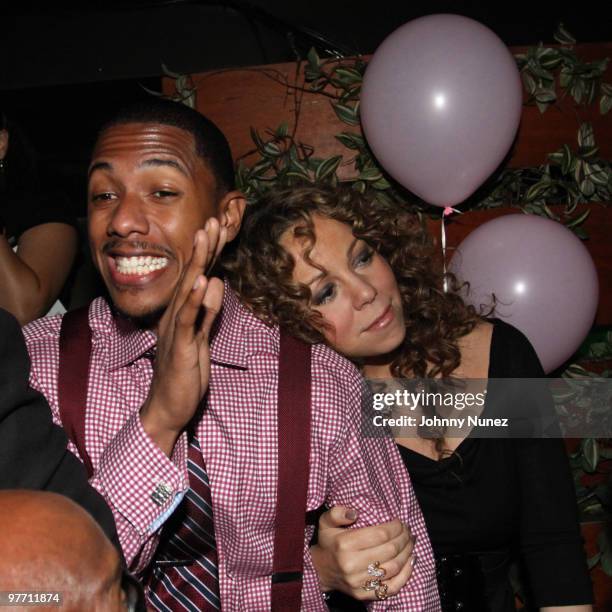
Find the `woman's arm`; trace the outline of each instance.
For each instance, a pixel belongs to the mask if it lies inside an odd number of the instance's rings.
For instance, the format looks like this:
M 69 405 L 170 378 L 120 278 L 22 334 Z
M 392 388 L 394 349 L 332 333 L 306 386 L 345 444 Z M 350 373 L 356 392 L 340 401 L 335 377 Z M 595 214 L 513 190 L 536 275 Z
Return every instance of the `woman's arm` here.
M 57 298 L 68 276 L 77 251 L 77 231 L 71 226 L 64 223 L 47 223 L 30 228 L 19 238 L 17 252 L 14 252 L 4 235 L 0 235 L 0 306 L 11 312 L 19 321 L 22 326 L 45 313 Z
M 590 611 L 593 599 L 591 582 L 588 570 L 579 526 L 575 490 L 564 445 L 560 439 L 546 438 L 514 439 L 519 489 L 516 493 L 521 503 L 519 541 L 520 551 L 534 604 L 547 611 L 580 612 Z M 509 405 L 520 406 L 522 414 L 531 414 L 536 424 L 540 418 L 544 424 L 555 414 L 550 390 L 543 380 L 545 375 L 534 349 L 523 334 L 509 325 L 498 323 L 496 351 L 506 356 L 501 360 L 497 359 L 497 370 L 492 373 L 492 378 L 505 377 L 519 379 L 536 379 L 529 384 L 525 383 L 505 397 Z
M 592 612 L 594 608 L 590 605 L 575 605 L 571 606 L 560 606 L 546 607 L 540 608 L 541 612 Z

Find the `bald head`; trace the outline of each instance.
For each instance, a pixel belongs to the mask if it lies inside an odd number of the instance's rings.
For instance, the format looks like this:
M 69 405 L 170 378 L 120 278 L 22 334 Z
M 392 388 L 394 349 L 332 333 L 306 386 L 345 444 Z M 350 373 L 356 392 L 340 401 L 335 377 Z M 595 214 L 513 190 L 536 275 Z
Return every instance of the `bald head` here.
M 62 611 L 67 612 L 86 610 L 116 612 L 123 611 L 121 584 L 121 567 L 118 554 L 99 526 L 87 512 L 66 497 L 47 492 L 18 490 L 20 491 L 0 491 L 0 540 L 2 547 L 0 558 L 0 590 L 61 592 L 63 600 Z

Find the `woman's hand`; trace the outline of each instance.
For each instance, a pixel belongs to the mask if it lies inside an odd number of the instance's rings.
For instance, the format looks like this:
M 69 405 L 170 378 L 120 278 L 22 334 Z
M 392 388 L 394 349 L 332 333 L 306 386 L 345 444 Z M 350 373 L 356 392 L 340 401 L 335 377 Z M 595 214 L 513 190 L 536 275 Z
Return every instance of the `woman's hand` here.
M 322 591 L 338 590 L 358 600 L 367 601 L 377 599 L 373 590 L 366 591 L 362 586 L 374 577 L 368 574 L 368 566 L 378 561 L 386 573 L 381 579 L 388 587 L 387 596 L 395 595 L 406 583 L 410 577 L 415 560 L 413 553 L 414 541 L 407 526 L 397 519 L 383 524 L 357 529 L 347 529 L 357 518 L 357 511 L 341 506 L 335 506 L 320 517 L 319 522 L 318 543 L 311 548 L 312 559 L 317 572 Z

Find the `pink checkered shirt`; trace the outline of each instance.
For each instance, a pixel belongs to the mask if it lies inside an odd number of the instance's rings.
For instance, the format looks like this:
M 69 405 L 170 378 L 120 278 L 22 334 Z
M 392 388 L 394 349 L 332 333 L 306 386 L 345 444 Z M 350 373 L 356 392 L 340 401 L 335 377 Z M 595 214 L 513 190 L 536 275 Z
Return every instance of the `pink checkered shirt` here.
M 277 469 L 277 401 L 279 331 L 264 324 L 242 306 L 227 284 L 223 307 L 211 347 L 212 372 L 205 411 L 196 429 L 211 485 L 222 603 L 225 610 L 268 611 L 270 604 Z M 107 303 L 100 297 L 90 304 L 89 317 L 93 344 L 90 369 L 86 419 L 86 446 L 94 467 L 91 483 L 105 497 L 113 512 L 126 560 L 138 572 L 152 561 L 160 526 L 188 487 L 186 434 L 180 438 L 170 459 L 146 436 L 139 419 L 139 410 L 147 396 L 154 371 L 149 354 L 157 345 L 154 333 L 127 328 L 114 317 Z M 358 527 L 380 523 L 399 516 L 415 533 L 417 562 L 410 580 L 397 596 L 372 604 L 372 610 L 437 611 L 439 606 L 433 557 L 423 518 L 406 471 L 392 440 L 365 438 L 360 435 L 360 375 L 350 363 L 326 347 L 318 344 L 312 351 L 312 436 L 307 510 L 341 503 L 359 509 Z M 32 361 L 31 384 L 48 398 L 55 422 L 60 423 L 57 384 L 61 316 L 36 320 L 23 329 Z M 308 527 L 304 542 L 305 564 L 302 609 L 309 611 L 327 610 L 308 549 L 313 527 Z M 162 504 L 158 495 L 160 482 L 169 495 Z M 78 457 L 78 450 L 70 443 L 70 450 Z

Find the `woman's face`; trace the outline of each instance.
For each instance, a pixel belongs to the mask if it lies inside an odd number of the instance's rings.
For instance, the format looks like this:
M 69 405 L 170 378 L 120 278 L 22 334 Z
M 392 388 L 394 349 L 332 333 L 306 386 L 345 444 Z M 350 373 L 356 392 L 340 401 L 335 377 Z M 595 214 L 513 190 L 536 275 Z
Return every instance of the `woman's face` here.
M 318 268 L 304 261 L 303 253 L 309 244 L 307 239 L 293 236 L 293 228 L 284 233 L 280 244 L 295 258 L 293 280 L 309 286 L 312 296 L 310 306 L 322 315 L 327 325 L 321 330 L 328 344 L 339 352 L 352 359 L 357 359 L 388 354 L 399 346 L 405 337 L 405 327 L 400 293 L 392 270 L 386 260 L 363 241 L 355 238 L 348 224 L 314 214 L 312 218 L 316 241 L 308 257 Z

